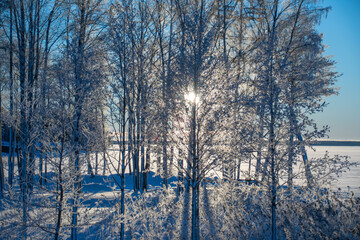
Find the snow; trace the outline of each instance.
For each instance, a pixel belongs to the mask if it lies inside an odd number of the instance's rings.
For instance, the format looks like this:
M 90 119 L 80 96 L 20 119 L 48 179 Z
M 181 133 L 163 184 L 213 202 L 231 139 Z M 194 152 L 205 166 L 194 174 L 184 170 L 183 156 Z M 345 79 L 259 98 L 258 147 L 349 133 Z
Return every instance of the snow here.
M 86 175 L 86 166 L 83 171 L 81 205 L 79 209 L 79 226 L 78 235 L 79 239 L 114 239 L 118 237 L 120 223 L 124 221 L 126 229 L 126 239 L 176 239 L 191 233 L 189 229 L 184 234 L 184 225 L 190 226 L 191 214 L 187 215 L 184 212 L 186 202 L 184 194 L 176 195 L 176 189 L 177 178 L 173 176 L 169 179 L 170 190 L 163 190 L 161 177 L 153 172 L 149 172 L 149 191 L 142 194 L 133 192 L 132 176 L 126 172 L 126 196 L 125 219 L 119 214 L 120 188 L 115 182 L 120 180 L 118 175 L 113 175 L 107 170 L 105 175 L 97 175 L 93 177 Z M 244 236 L 255 238 L 269 238 L 270 229 L 267 189 L 261 186 L 239 183 L 223 182 L 219 184 L 207 182 L 201 186 L 201 202 L 200 209 L 201 237 L 212 239 L 224 239 L 237 238 Z M 293 199 L 300 199 L 295 202 L 285 198 L 278 202 L 279 226 L 280 239 L 293 234 L 287 219 L 292 218 L 294 228 L 298 228 L 297 232 L 302 236 L 319 237 L 316 229 L 321 228 L 327 236 L 343 231 L 344 236 L 356 223 L 357 210 L 349 202 L 336 203 L 341 200 L 335 198 L 331 200 L 332 207 L 338 207 L 335 213 L 323 211 L 329 207 L 326 203 L 327 199 L 324 191 L 308 192 L 299 188 Z M 31 198 L 32 203 L 41 204 L 41 207 L 33 205 L 28 212 L 32 219 L 29 223 L 28 234 L 35 239 L 44 238 L 52 238 L 52 234 L 39 231 L 39 226 L 52 232 L 56 217 L 53 192 L 40 191 Z M 19 226 L 21 222 L 21 207 L 20 202 L 8 202 L 4 199 L 4 204 L 0 211 L 0 221 L 4 222 L 0 229 L 9 234 L 13 231 L 20 231 Z M 337 182 L 333 183 L 331 189 L 336 192 L 353 191 L 356 197 L 360 195 L 360 166 L 353 166 L 350 171 L 340 174 Z M 337 147 L 317 146 L 307 150 L 309 158 L 322 158 L 327 150 L 330 156 L 341 155 L 348 155 L 352 162 L 360 163 L 360 147 Z M 312 221 L 318 222 L 323 218 L 333 221 L 344 213 L 345 222 L 332 230 L 323 225 L 311 227 Z M 67 239 L 70 235 L 70 206 L 64 206 L 63 225 L 61 232 L 62 238 Z M 242 166 L 242 176 L 247 176 L 248 163 L 244 162 Z M 303 213 L 310 216 L 309 224 L 303 222 Z M 108 155 L 118 156 L 119 151 L 114 148 Z M 54 185 L 49 181 L 48 189 L 54 189 Z M 176 169 L 173 167 L 173 175 L 177 175 Z M 36 219 L 43 221 L 34 225 Z M 287 194 L 279 189 L 279 194 Z M 16 235 L 8 239 L 16 239 Z M 91 157 L 94 165 L 95 158 Z M 99 173 L 104 172 L 99 168 Z M 217 177 L 222 173 L 216 173 Z M 316 217 L 312 216 L 316 212 Z
M 313 150 L 309 148 L 307 149 L 309 158 L 319 158 L 324 156 L 327 150 L 331 158 L 336 155 L 343 156 L 350 156 L 350 162 L 360 164 L 360 146 L 314 146 Z M 331 190 L 344 192 L 353 191 L 356 196 L 360 196 L 360 165 L 350 167 L 350 170 L 344 173 L 340 173 L 339 177 L 336 177 L 338 181 L 335 181 L 331 187 Z

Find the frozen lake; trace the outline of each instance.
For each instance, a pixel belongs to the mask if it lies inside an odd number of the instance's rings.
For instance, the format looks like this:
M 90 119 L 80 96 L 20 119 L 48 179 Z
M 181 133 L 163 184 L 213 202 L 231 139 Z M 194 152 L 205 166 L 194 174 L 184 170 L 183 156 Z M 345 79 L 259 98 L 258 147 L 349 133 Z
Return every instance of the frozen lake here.
M 360 146 L 313 146 L 312 149 L 307 147 L 307 151 L 309 159 L 314 158 L 320 158 L 324 156 L 327 150 L 330 158 L 336 155 L 343 156 L 349 156 L 349 161 L 351 162 L 360 164 Z M 360 197 L 360 165 L 350 167 L 350 170 L 340 174 L 336 181 L 333 182 L 330 187 L 332 190 L 338 192 L 340 187 L 340 192 L 347 192 L 352 191 L 356 196 Z M 107 155 L 108 161 L 113 161 L 117 167 L 117 163 L 119 156 L 118 145 L 113 145 L 109 151 Z M 241 179 L 245 179 L 248 175 L 249 171 L 249 163 L 245 161 L 241 165 Z M 102 162 L 102 157 L 103 156 L 99 155 L 99 173 L 103 172 Z M 169 170 L 171 170 L 173 176 L 177 176 L 177 168 L 169 166 Z M 255 160 L 253 160 L 251 164 L 251 174 L 254 174 L 255 168 Z M 221 178 L 221 171 L 214 170 L 210 172 L 217 176 Z M 153 171 L 157 171 L 156 170 L 157 165 L 155 160 L 152 164 Z M 92 154 L 91 159 L 92 164 L 95 165 L 95 156 Z M 297 181 L 295 179 L 295 184 L 304 184 L 303 180 Z M 7 171 L 7 161 L 4 159 L 3 164 L 4 162 L 5 171 Z M 106 170 L 106 175 L 110 174 L 109 169 Z M 152 159 L 153 161 L 157 158 L 153 155 Z M 84 174 L 86 174 L 86 170 L 84 167 Z M 2 154 L 5 156 L 7 154 Z M 7 177 L 7 172 L 5 174 Z M 296 171 L 296 167 L 294 170 Z
M 307 148 L 308 152 L 309 158 L 318 158 L 324 156 L 326 151 L 328 151 L 331 158 L 335 155 L 344 156 L 346 155 L 350 157 L 350 162 L 360 163 L 360 146 L 314 146 L 315 151 Z M 360 196 L 360 165 L 351 168 L 350 171 L 340 174 L 338 181 L 333 183 L 331 189 L 337 192 L 339 187 L 341 190 L 343 192 L 353 191 L 356 196 Z
M 360 164 L 360 146 L 314 146 L 311 148 L 307 147 L 307 151 L 309 159 L 316 158 L 323 158 L 327 150 L 330 158 L 336 155 L 343 156 L 349 156 L 349 162 L 356 163 Z M 339 177 L 336 177 L 337 181 L 332 182 L 330 186 L 331 190 L 336 191 L 347 192 L 352 191 L 356 196 L 360 197 L 360 165 L 352 167 L 344 173 L 340 173 Z M 241 165 L 241 175 L 240 179 L 244 179 L 248 176 L 249 172 L 249 161 L 244 161 Z M 118 159 L 119 154 L 117 145 L 112 145 L 113 149 L 111 151 L 114 159 Z M 209 174 L 213 176 L 222 177 L 221 170 L 217 169 L 218 170 L 212 170 Z M 169 166 L 169 170 L 172 169 L 172 175 L 177 177 L 177 169 L 173 167 Z M 255 169 L 255 159 L 251 163 L 251 173 L 253 176 Z M 302 180 L 296 179 L 294 183 L 301 185 L 306 183 Z M 157 164 L 154 161 L 151 166 L 153 171 L 156 171 Z M 304 167 L 300 164 L 294 168 L 294 172 L 299 171 L 299 166 Z M 152 160 L 156 159 L 156 156 L 152 156 Z

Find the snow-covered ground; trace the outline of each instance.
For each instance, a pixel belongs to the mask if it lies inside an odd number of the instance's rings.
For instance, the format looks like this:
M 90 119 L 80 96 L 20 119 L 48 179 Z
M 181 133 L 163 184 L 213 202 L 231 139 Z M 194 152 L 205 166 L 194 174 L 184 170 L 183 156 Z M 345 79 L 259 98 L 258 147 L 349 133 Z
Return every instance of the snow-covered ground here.
M 357 163 L 358 165 L 352 167 L 344 173 L 340 173 L 339 177 L 335 176 L 335 178 L 338 180 L 334 182 L 330 186 L 333 191 L 347 192 L 352 191 L 356 196 L 360 196 L 360 146 L 314 146 L 314 147 L 306 149 L 308 154 L 308 159 L 317 158 L 323 158 L 327 150 L 330 158 L 336 155 L 341 156 L 349 156 L 349 161 L 353 163 Z M 241 164 L 241 170 L 240 179 L 246 179 L 249 175 L 249 164 L 248 160 L 244 160 Z M 114 144 L 109 152 L 108 157 L 112 156 L 112 159 L 118 159 L 119 155 L 118 148 L 119 147 Z M 208 177 L 222 177 L 222 173 L 220 169 L 215 169 L 210 171 Z M 294 173 L 295 175 L 300 172 L 304 173 L 303 164 L 298 164 L 300 165 L 295 166 Z M 295 184 L 302 185 L 305 183 L 303 178 L 306 177 L 302 174 L 299 178 L 295 179 Z M 253 158 L 250 164 L 251 164 L 251 176 L 253 176 L 255 171 L 255 166 L 256 162 Z M 177 176 L 177 168 L 172 166 L 168 168 L 173 170 L 171 175 Z M 152 171 L 156 171 L 157 164 L 154 161 L 151 166 L 152 166 Z M 156 160 L 156 156 L 152 156 L 152 161 Z M 285 180 L 281 182 L 285 184 Z
M 349 161 L 358 164 L 357 166 L 353 166 L 347 171 L 335 177 L 338 180 L 331 184 L 331 189 L 334 191 L 348 192 L 352 191 L 356 196 L 360 196 L 360 146 L 315 146 L 311 148 L 307 147 L 308 159 L 325 157 L 324 156 L 327 150 L 330 158 L 336 155 L 343 156 L 349 156 Z M 106 155 L 108 163 L 112 162 L 105 171 L 105 175 L 109 177 L 110 173 L 116 174 L 116 170 L 120 153 L 118 145 L 113 145 L 109 150 Z M 249 177 L 249 160 L 243 160 L 241 164 L 241 170 L 240 179 L 245 179 Z M 215 177 L 222 178 L 222 173 L 220 169 L 214 169 L 208 173 L 208 177 Z M 161 179 L 159 175 L 155 179 L 149 179 L 151 187 L 157 187 L 161 186 Z M 156 161 L 157 157 L 152 154 L 151 158 L 152 160 L 151 171 L 156 172 L 159 164 Z M 168 167 L 173 177 L 172 182 L 176 181 L 177 171 L 176 165 L 172 165 Z M 102 175 L 103 171 L 103 161 L 102 154 L 99 154 L 98 174 Z M 254 158 L 250 163 L 251 167 L 251 172 L 250 177 L 254 175 L 256 162 Z M 132 189 L 132 177 L 129 176 L 129 178 L 126 182 L 126 189 Z M 295 166 L 294 173 L 303 172 L 303 164 Z M 3 161 L 5 169 L 5 176 L 7 176 L 7 154 L 4 154 Z M 303 176 L 299 176 L 299 178 L 295 179 L 295 184 L 300 185 L 304 184 Z M 95 164 L 95 154 L 91 154 L 90 156 L 93 167 Z M 85 165 L 83 169 L 83 174 L 86 174 L 87 169 Z M 50 165 L 48 171 L 51 172 L 54 170 Z M 17 167 L 15 164 L 15 175 L 17 172 Z M 128 168 L 126 168 L 126 173 L 128 173 Z M 107 181 L 112 182 L 112 178 Z M 99 188 L 103 187 L 102 183 Z M 284 185 L 286 180 L 283 180 Z M 175 164 L 175 160 L 173 164 Z
M 312 148 L 316 151 L 309 149 L 307 149 L 309 158 L 316 158 L 323 157 L 327 150 L 331 158 L 336 155 L 343 156 L 349 156 L 350 163 L 351 162 L 360 164 L 360 146 L 316 146 Z M 337 179 L 339 180 L 335 182 L 331 185 L 332 190 L 336 191 L 340 188 L 342 192 L 353 191 L 356 196 L 360 196 L 360 165 L 350 167 L 350 171 L 346 171 L 345 173 L 341 173 Z
M 239 185 L 232 185 L 226 181 L 227 187 L 217 188 L 211 184 L 203 184 L 201 208 L 201 230 L 203 236 L 213 236 L 217 234 L 222 236 L 214 239 L 240 239 L 240 234 L 246 234 L 251 239 L 262 239 L 269 235 L 269 220 L 270 213 L 266 211 L 268 205 L 261 188 L 239 188 Z M 183 200 L 177 201 L 172 187 L 166 192 L 160 191 L 162 182 L 161 177 L 155 173 L 157 166 L 155 154 L 152 158 L 152 168 L 155 172 L 149 173 L 149 192 L 142 194 L 133 193 L 132 176 L 126 173 L 126 239 L 172 239 L 164 237 L 170 231 L 174 239 L 180 238 L 180 229 L 188 216 L 183 214 Z M 87 172 L 87 167 L 84 163 L 83 172 L 81 204 L 79 211 L 79 239 L 117 239 L 121 217 L 116 210 L 119 205 L 120 189 L 115 183 L 120 181 L 113 168 L 107 167 L 103 176 L 103 158 L 99 153 L 98 160 L 98 175 L 92 178 Z M 47 188 L 43 190 L 39 189 L 32 197 L 29 210 L 28 233 L 32 239 L 48 239 L 52 238 L 57 215 L 55 191 L 56 187 L 50 180 L 53 175 L 53 168 L 49 166 L 49 179 Z M 0 239 L 8 239 L 3 237 L 9 235 L 11 239 L 19 239 L 22 221 L 21 202 L 5 198 L 3 208 L 0 212 Z M 330 157 L 348 155 L 351 162 L 360 163 L 360 147 L 315 146 L 315 151 L 307 149 L 309 158 L 322 158 L 327 150 Z M 343 192 L 353 191 L 356 196 L 360 197 L 360 165 L 339 176 L 338 181 L 331 186 L 332 190 L 338 192 L 338 187 Z M 302 205 L 303 201 L 299 201 L 294 209 L 287 209 L 287 204 L 279 205 L 278 212 L 282 217 L 278 220 L 283 221 L 286 212 L 292 218 L 296 215 L 301 223 L 308 218 L 302 218 L 305 211 L 310 216 L 314 212 L 328 215 L 328 211 L 314 211 L 322 208 L 322 205 L 310 204 Z M 328 223 L 333 227 L 338 227 L 337 218 L 343 214 L 348 214 L 346 218 L 350 223 L 342 221 L 339 228 L 346 226 L 351 230 L 358 222 L 358 205 L 350 206 L 349 209 L 345 198 L 341 200 L 344 207 L 337 206 L 338 199 L 334 203 L 339 212 L 338 216 L 320 216 L 333 219 L 335 223 Z M 63 239 L 70 238 L 71 207 L 69 200 L 72 196 L 69 188 L 65 193 L 64 212 L 61 234 Z M 250 221 L 254 223 L 244 232 L 239 233 L 234 232 L 233 238 L 226 236 L 234 226 L 234 217 L 241 227 Z M 114 146 L 107 154 L 107 162 L 110 166 L 112 160 L 116 169 L 119 155 L 119 149 Z M 241 179 L 245 179 L 249 174 L 249 162 L 244 161 L 241 165 Z M 177 171 L 176 167 L 172 166 L 172 176 L 169 180 L 170 186 L 175 187 Z M 309 232 L 307 228 L 313 225 L 304 223 L 302 233 Z M 313 196 L 304 194 L 303 198 L 307 201 L 313 201 Z M 215 176 L 221 177 L 221 170 L 214 169 Z M 95 156 L 93 153 L 90 157 L 93 167 L 95 164 Z M 250 163 L 253 173 L 255 160 Z M 301 171 L 301 164 L 297 164 L 298 169 L 294 171 Z M 4 160 L 5 171 L 8 163 Z M 39 226 L 48 232 L 40 231 Z M 256 198 L 250 197 L 254 194 L 258 194 Z M 215 233 L 208 233 L 209 229 Z M 279 226 L 288 226 L 280 223 Z M 301 185 L 300 181 L 294 183 Z M 155 233 L 161 237 L 155 237 Z M 110 172 L 116 174 L 111 176 Z M 254 210 L 259 212 L 254 214 Z M 320 194 L 319 196 L 328 197 Z M 64 167 L 68 166 L 67 162 Z M 317 228 L 314 232 L 318 232 Z M 253 238 L 251 234 L 255 234 Z

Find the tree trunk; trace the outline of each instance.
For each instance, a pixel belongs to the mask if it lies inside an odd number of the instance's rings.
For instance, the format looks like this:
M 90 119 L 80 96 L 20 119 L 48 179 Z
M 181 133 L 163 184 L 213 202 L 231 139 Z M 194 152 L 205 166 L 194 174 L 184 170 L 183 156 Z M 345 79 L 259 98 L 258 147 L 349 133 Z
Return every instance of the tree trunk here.
M 178 192 L 177 192 L 179 196 L 184 189 L 184 176 L 183 172 L 184 168 L 183 163 L 183 158 L 181 149 L 179 149 L 178 158 Z
M 10 0 L 10 51 L 10 56 L 9 71 L 10 97 L 10 110 L 9 108 L 11 122 L 9 130 L 9 145 L 8 166 L 8 183 L 10 187 L 11 188 L 12 188 L 13 182 L 13 177 L 14 173 L 13 166 L 13 156 L 14 158 L 13 151 L 13 126 L 14 122 L 13 117 L 13 0 Z
M 122 132 L 121 130 L 122 136 L 121 143 L 122 145 L 121 150 L 121 187 L 120 185 L 121 191 L 121 210 L 120 212 L 122 219 L 120 226 L 120 239 L 123 240 L 125 239 L 125 230 L 124 219 L 123 219 L 125 212 L 125 180 L 126 160 L 126 100 L 127 102 L 126 95 L 126 83 L 124 79 L 123 83 L 123 87 L 124 89 L 123 94 L 122 125 L 121 124 Z
M 293 140 L 294 136 L 292 131 L 290 130 L 289 136 L 288 157 L 288 175 L 287 186 L 289 190 L 289 192 L 291 192 L 293 187 L 293 171 L 294 153 L 294 142 Z M 291 127 L 290 129 L 292 129 Z
M 72 209 L 71 235 L 71 239 L 73 240 L 77 239 L 78 212 L 78 207 L 81 190 L 81 185 L 80 158 L 80 124 L 82 111 L 83 97 L 80 92 L 84 90 L 82 87 L 83 82 L 84 60 L 84 55 L 86 27 L 86 15 L 87 7 L 86 0 L 82 0 L 78 3 L 78 7 L 80 12 L 79 33 L 79 37 L 76 55 L 75 58 L 75 94 L 74 98 L 75 102 L 75 111 L 73 131 L 73 135 L 74 157 L 75 157 L 74 162 L 73 172 L 74 180 L 74 195 L 71 201 Z
M 2 123 L 2 117 L 0 117 L 0 198 L 4 197 L 3 196 L 4 188 L 4 183 L 5 179 L 4 174 L 3 162 L 2 155 Z M 0 116 L 2 116 L 2 108 L 1 104 L 2 92 L 2 80 L 0 83 Z
M 28 176 L 27 141 L 27 125 L 26 108 L 27 104 L 26 97 L 26 35 L 26 25 L 25 16 L 24 0 L 20 0 L 20 16 L 18 16 L 16 10 L 13 11 L 14 13 L 16 25 L 18 44 L 19 73 L 20 85 L 20 146 L 20 153 L 18 157 L 19 174 L 22 199 L 22 240 L 27 238 L 27 214 Z
M 103 149 L 103 173 L 104 177 L 106 173 L 106 166 L 107 162 L 106 155 L 106 140 L 105 123 L 105 118 L 103 108 L 101 106 L 101 113 L 102 129 L 102 133 Z
M 191 162 L 192 168 L 191 184 L 192 190 L 192 240 L 199 240 L 200 236 L 199 225 L 199 189 L 198 176 L 199 166 L 197 153 L 196 130 L 196 104 L 195 100 L 196 98 L 195 96 L 192 108 L 191 133 L 191 154 L 192 164 Z M 195 94 L 197 89 L 195 85 Z
M 64 148 L 64 134 L 65 136 L 64 129 L 63 130 L 63 134 L 61 144 L 60 156 L 59 163 L 59 170 L 58 183 L 60 190 L 57 210 L 58 212 L 57 217 L 57 221 L 55 229 L 55 240 L 58 240 L 60 237 L 61 222 L 62 218 L 63 208 L 63 203 L 64 193 L 63 188 L 62 169 L 63 156 Z
M 151 144 L 149 140 L 148 141 L 148 145 L 146 151 L 145 162 L 145 166 L 143 180 L 143 191 L 147 191 L 148 187 L 148 175 L 150 171 L 150 165 L 151 161 L 150 157 L 151 151 Z
M 48 58 L 50 49 L 49 48 L 50 29 L 51 27 L 54 12 L 56 5 L 56 1 L 50 13 L 48 18 L 48 22 L 46 30 L 45 41 L 44 58 L 44 62 L 42 78 L 41 85 L 41 104 L 42 112 L 45 113 L 46 111 L 46 91 L 47 85 L 46 87 L 47 78 Z M 44 116 L 45 115 L 41 116 L 41 125 L 43 129 L 40 133 L 39 139 L 40 143 L 42 143 L 40 151 L 39 164 L 39 168 L 40 184 L 42 187 L 44 177 L 43 176 L 43 169 L 44 149 L 44 145 L 42 142 L 44 133 L 43 132 L 45 128 L 45 121 Z

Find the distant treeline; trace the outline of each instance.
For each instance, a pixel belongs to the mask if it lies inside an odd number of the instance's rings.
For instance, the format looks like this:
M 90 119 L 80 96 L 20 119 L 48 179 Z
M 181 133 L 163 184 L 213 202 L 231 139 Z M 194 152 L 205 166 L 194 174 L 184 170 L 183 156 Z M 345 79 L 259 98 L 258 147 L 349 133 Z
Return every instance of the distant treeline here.
M 318 140 L 320 141 L 312 142 L 311 145 L 314 146 L 360 146 L 360 141 L 337 140 Z

